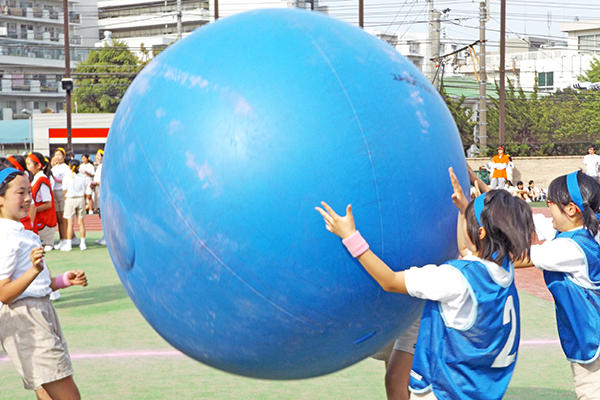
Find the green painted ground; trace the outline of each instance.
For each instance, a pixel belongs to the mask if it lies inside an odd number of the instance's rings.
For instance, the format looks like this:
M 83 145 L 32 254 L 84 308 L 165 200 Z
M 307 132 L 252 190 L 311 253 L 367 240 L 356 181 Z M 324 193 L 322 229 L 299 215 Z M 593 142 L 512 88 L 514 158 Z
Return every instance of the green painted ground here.
M 298 381 L 266 381 L 243 378 L 218 371 L 181 356 L 162 357 L 74 359 L 75 378 L 84 399 L 172 399 L 301 400 L 305 399 L 344 400 L 386 399 L 383 384 L 383 366 L 381 362 L 369 359 L 337 373 L 318 378 Z M 155 350 L 168 351 L 173 349 L 154 332 L 139 314 L 122 288 L 105 248 L 93 245 L 85 253 L 76 249 L 69 253 L 52 252 L 47 255 L 47 261 L 54 274 L 82 266 L 88 275 L 90 284 L 87 288 L 70 288 L 64 291 L 61 299 L 54 303 L 59 315 L 71 354 L 112 352 L 138 350 Z M 522 346 L 517 365 L 506 399 L 557 399 L 563 400 L 576 399 L 572 387 L 570 367 L 558 346 Z M 522 339 L 556 339 L 552 304 L 521 292 Z M 2 379 L 0 398 L 15 400 L 34 398 L 33 394 L 23 389 L 20 379 L 9 362 L 0 362 L 0 375 Z M 99 236 L 91 234 L 92 241 Z

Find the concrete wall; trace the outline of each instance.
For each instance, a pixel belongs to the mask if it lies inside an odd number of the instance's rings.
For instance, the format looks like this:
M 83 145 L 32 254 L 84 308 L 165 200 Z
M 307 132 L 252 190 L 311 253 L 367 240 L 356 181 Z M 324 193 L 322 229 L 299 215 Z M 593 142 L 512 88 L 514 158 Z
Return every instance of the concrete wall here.
M 545 157 L 513 157 L 513 162 L 515 166 L 513 172 L 513 184 L 520 180 L 522 180 L 526 186 L 529 180 L 534 180 L 537 185 L 546 189 L 550 182 L 556 177 L 562 175 L 584 168 L 583 163 L 583 155 L 581 156 Z M 472 169 L 476 170 L 487 163 L 491 161 L 491 158 L 468 158 L 467 162 Z

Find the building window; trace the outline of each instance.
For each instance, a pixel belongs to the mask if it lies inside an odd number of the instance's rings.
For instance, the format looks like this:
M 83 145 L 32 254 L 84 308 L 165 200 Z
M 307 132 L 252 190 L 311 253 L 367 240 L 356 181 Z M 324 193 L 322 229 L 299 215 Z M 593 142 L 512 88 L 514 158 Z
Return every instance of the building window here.
M 540 72 L 542 73 L 538 73 L 538 86 L 541 91 L 549 91 L 553 90 L 553 72 Z
M 594 35 L 582 35 L 578 37 L 579 43 L 579 50 L 590 52 L 600 52 L 600 34 L 596 34 Z

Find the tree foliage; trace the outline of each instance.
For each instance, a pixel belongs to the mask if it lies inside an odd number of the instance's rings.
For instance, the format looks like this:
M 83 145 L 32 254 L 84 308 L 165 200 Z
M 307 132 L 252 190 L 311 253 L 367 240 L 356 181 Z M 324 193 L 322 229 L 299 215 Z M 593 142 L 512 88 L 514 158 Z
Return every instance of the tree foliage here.
M 600 60 L 598 57 L 594 57 L 594 58 L 591 63 L 590 69 L 586 71 L 583 75 L 578 76 L 579 81 L 596 82 L 600 82 Z
M 508 153 L 512 155 L 531 156 L 552 155 L 570 155 L 585 154 L 589 144 L 600 144 L 600 93 L 596 91 L 579 91 L 572 89 L 559 90 L 554 93 L 540 93 L 535 84 L 533 92 L 526 93 L 522 88 L 516 86 L 508 79 L 505 95 L 505 134 L 504 143 L 500 143 L 498 137 L 499 113 L 499 100 L 491 97 L 487 119 L 488 123 L 488 142 L 491 150 L 498 144 L 504 144 Z
M 77 103 L 78 112 L 95 113 L 112 113 L 116 111 L 117 107 L 127 88 L 141 68 L 139 60 L 127 47 L 125 43 L 121 41 L 113 40 L 97 50 L 91 50 L 87 60 L 79 63 L 75 70 L 75 87 L 73 91 L 73 101 Z
M 448 95 L 442 85 L 440 92 L 455 122 L 461 138 L 463 146 L 467 147 L 474 143 L 473 132 L 474 127 L 477 125 L 477 121 L 473 118 L 474 112 L 471 108 L 465 105 L 465 97 L 464 95 L 459 98 L 454 98 Z

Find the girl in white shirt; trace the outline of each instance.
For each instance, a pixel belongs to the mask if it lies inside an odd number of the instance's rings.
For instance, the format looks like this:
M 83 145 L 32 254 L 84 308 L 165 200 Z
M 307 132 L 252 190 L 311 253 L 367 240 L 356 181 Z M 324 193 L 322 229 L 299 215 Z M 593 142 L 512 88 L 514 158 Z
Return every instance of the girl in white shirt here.
M 511 260 L 528 257 L 534 229 L 530 208 L 525 202 L 502 190 L 495 190 L 482 194 L 469 203 L 451 168 L 450 176 L 454 192 L 452 199 L 459 211 L 457 226 L 458 249 L 463 256 L 463 260 L 450 260 L 440 266 L 428 265 L 420 268 L 414 267 L 401 271 L 394 271 L 371 251 L 356 229 L 351 207 L 347 207 L 346 216 L 340 216 L 326 203 L 322 202 L 323 208 L 315 207 L 324 219 L 327 229 L 342 238 L 344 245 L 385 291 L 401 293 L 427 300 L 423 314 L 410 379 L 411 399 L 451 400 L 456 399 L 502 399 L 514 370 L 519 340 L 519 304 L 514 279 L 514 268 Z
M 0 302 L 3 303 L 0 309 L 0 339 L 5 350 L 22 378 L 26 389 L 35 390 L 38 398 L 67 399 L 80 399 L 79 392 L 72 377 L 73 372 L 69 355 L 56 313 L 49 300 L 50 291 L 73 285 L 88 285 L 84 271 L 68 271 L 56 277 L 52 277 L 44 260 L 44 252 L 39 238 L 35 233 L 25 230 L 19 221 L 27 214 L 32 200 L 29 182 L 22 172 L 8 168 L 0 171 Z
M 547 203 L 552 217 L 552 225 L 548 226 L 547 219 L 536 217 L 536 228 L 539 238 L 546 241 L 531 247 L 530 263 L 518 266 L 535 266 L 544 271 L 544 278 L 547 286 L 554 298 L 558 332 L 563 350 L 571 365 L 575 389 L 579 399 L 600 399 L 600 245 L 597 240 L 600 224 L 596 215 L 600 204 L 600 188 L 594 178 L 578 171 L 554 179 L 548 189 Z

